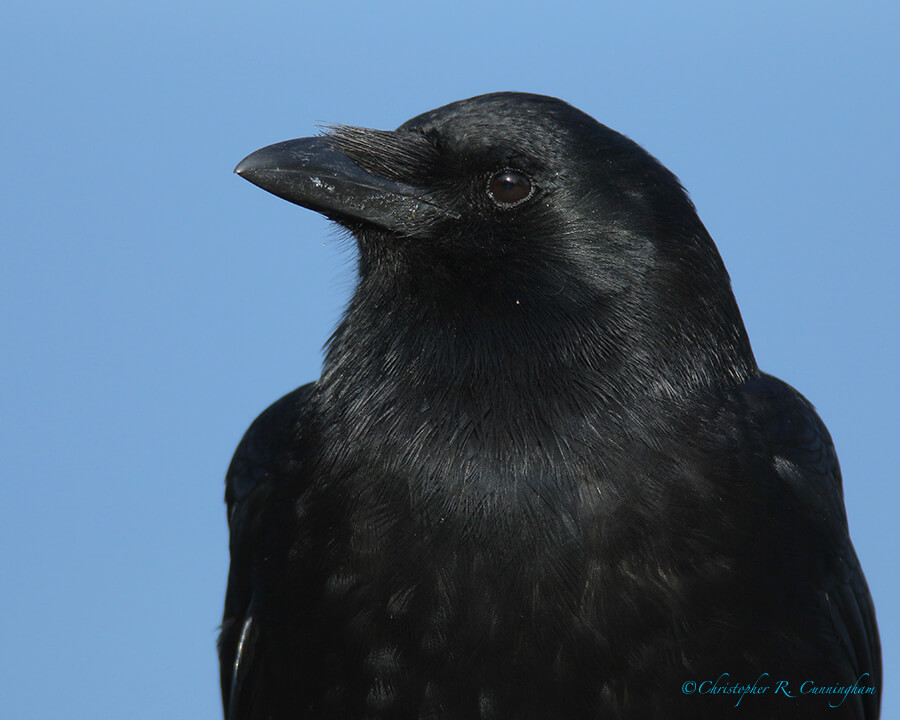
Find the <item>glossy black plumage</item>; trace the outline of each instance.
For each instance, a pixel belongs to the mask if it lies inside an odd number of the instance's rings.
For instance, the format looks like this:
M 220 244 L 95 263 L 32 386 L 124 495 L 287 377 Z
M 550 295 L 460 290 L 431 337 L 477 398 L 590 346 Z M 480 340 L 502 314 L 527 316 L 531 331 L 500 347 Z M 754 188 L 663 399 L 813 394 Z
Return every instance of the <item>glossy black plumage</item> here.
M 757 369 L 720 256 L 676 178 L 635 144 L 557 99 L 503 92 L 455 103 L 414 118 L 393 132 L 335 126 L 326 136 L 273 145 L 241 161 L 239 174 L 282 197 L 324 213 L 353 232 L 359 247 L 359 284 L 328 349 L 321 379 L 280 399 L 254 422 L 235 453 L 226 481 L 232 556 L 220 649 L 225 718 L 567 719 L 647 718 L 877 718 L 881 657 L 872 603 L 847 531 L 838 463 L 828 433 L 810 404 L 791 388 Z M 738 698 L 733 694 L 687 693 L 685 683 L 715 680 L 771 685 L 770 691 Z M 875 694 L 800 694 L 801 684 L 851 685 L 858 680 Z M 796 697 L 774 691 L 780 679 Z

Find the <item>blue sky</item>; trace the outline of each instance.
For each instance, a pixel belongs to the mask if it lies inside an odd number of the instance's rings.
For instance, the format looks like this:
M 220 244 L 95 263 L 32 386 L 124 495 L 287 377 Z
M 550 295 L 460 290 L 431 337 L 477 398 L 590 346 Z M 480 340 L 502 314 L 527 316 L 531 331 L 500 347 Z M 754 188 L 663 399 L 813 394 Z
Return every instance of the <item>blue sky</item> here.
M 0 11 L 0 159 L 0 301 L 0 407 L 0 560 L 2 573 L 0 667 L 6 716 L 26 718 L 216 718 L 220 715 L 214 647 L 227 569 L 227 538 L 221 484 L 231 453 L 248 423 L 272 400 L 318 375 L 322 349 L 353 284 L 353 250 L 321 217 L 269 196 L 230 173 L 246 153 L 272 142 L 314 133 L 324 121 L 391 128 L 423 110 L 486 91 L 522 90 L 559 96 L 644 145 L 683 180 L 726 261 L 759 363 L 809 396 L 829 426 L 841 458 L 851 531 L 875 598 L 886 658 L 884 717 L 899 715 L 900 580 L 898 576 L 898 270 L 900 231 L 900 11 L 896 2 L 793 2 L 721 3 L 423 2 L 243 3 L 232 2 L 72 3 L 7 1 Z

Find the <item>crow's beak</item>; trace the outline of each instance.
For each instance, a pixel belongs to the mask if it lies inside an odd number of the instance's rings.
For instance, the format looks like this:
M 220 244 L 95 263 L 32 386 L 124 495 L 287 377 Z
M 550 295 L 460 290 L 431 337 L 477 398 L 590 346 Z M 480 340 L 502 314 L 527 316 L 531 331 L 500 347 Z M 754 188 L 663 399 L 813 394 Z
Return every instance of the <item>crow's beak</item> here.
M 311 137 L 282 142 L 265 147 L 247 156 L 235 168 L 236 173 L 256 185 L 288 201 L 319 212 L 334 220 L 359 220 L 402 234 L 413 234 L 440 217 L 450 215 L 421 189 L 374 175 L 361 167 L 331 145 L 326 137 Z

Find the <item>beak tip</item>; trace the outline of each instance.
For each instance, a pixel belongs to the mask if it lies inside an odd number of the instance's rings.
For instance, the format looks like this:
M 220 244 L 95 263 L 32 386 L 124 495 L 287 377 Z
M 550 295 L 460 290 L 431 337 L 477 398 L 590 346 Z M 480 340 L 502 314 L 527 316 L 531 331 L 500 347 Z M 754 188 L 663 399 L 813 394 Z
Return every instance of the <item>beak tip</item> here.
M 236 175 L 243 176 L 251 167 L 251 163 L 247 161 L 249 160 L 250 156 L 247 156 L 238 163 L 235 167 L 233 171 Z

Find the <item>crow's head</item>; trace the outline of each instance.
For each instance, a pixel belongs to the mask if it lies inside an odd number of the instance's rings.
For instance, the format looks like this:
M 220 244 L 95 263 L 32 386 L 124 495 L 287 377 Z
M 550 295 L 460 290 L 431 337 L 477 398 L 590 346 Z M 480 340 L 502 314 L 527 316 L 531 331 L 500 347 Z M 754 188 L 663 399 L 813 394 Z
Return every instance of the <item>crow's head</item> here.
M 562 327 L 560 318 L 568 318 L 582 332 L 598 332 L 604 344 L 645 355 L 692 348 L 694 371 L 707 376 L 715 365 L 728 375 L 741 375 L 753 362 L 724 266 L 693 206 L 675 176 L 638 145 L 558 99 L 519 93 L 495 93 L 453 103 L 413 118 L 392 132 L 334 125 L 324 136 L 283 142 L 252 153 L 235 168 L 240 175 L 276 195 L 322 213 L 352 231 L 360 247 L 361 296 L 424 304 L 447 316 L 524 317 L 527 324 Z

